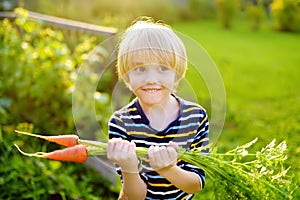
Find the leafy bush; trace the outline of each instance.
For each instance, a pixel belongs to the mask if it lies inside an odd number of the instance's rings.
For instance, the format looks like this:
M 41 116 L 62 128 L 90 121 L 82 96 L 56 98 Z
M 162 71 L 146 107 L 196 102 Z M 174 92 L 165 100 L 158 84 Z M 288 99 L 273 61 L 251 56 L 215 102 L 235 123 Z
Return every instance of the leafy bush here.
M 6 19 L 0 22 L 2 27 L 0 33 L 1 40 L 0 49 L 1 66 L 0 71 L 1 82 L 0 87 L 0 100 L 2 109 L 2 122 L 9 124 L 15 124 L 26 121 L 34 124 L 42 130 L 49 132 L 54 128 L 58 131 L 69 131 L 73 128 L 71 119 L 72 116 L 70 112 L 71 104 L 71 94 L 70 89 L 73 85 L 70 74 L 74 68 L 75 64 L 72 59 L 70 50 L 63 42 L 62 34 L 54 31 L 49 28 L 44 28 L 36 22 L 27 20 L 26 11 L 18 10 L 18 16 L 14 23 Z
M 100 25 L 118 27 L 116 28 L 122 29 L 126 27 L 135 19 L 140 16 L 150 16 L 158 20 L 164 20 L 169 22 L 178 20 L 178 13 L 176 12 L 178 8 L 175 3 L 171 0 L 154 0 L 150 1 L 140 0 L 122 1 L 124 0 L 100 1 L 87 0 L 83 4 L 81 0 L 66 1 L 66 0 L 38 1 L 26 0 L 24 4 L 26 8 L 30 10 L 47 14 L 81 21 L 85 21 L 91 23 Z M 78 10 L 81 12 L 74 12 Z
M 18 8 L 16 12 L 17 16 L 14 22 L 4 18 L 1 22 L 0 39 L 0 57 L 1 61 L 0 75 L 1 79 L 0 83 L 0 122 L 3 124 L 17 124 L 21 122 L 27 122 L 35 124 L 35 132 L 45 132 L 50 134 L 54 132 L 74 132 L 74 123 L 72 113 L 72 97 L 75 79 L 77 75 L 76 71 L 83 62 L 88 59 L 87 53 L 95 46 L 96 40 L 94 37 L 82 37 L 82 43 L 78 44 L 72 51 L 65 42 L 63 35 L 60 31 L 56 31 L 37 22 L 27 19 L 27 11 Z M 96 105 L 100 112 L 105 110 L 108 101 L 96 101 Z M 112 84 L 102 82 L 102 87 L 106 88 L 105 84 Z
M 247 16 L 250 20 L 251 24 L 251 28 L 254 32 L 255 31 L 261 28 L 263 17 L 264 19 L 264 8 L 261 1 L 257 5 L 251 4 L 253 3 L 248 3 L 246 7 L 246 12 Z
M 210 0 L 188 0 L 185 6 L 178 6 L 178 9 L 180 13 L 181 18 L 185 20 L 189 20 L 206 19 L 215 19 L 216 15 L 216 10 L 214 2 Z
M 111 186 L 109 182 L 100 176 L 99 173 L 90 168 L 88 168 L 82 164 L 78 164 L 54 161 L 25 157 L 19 154 L 16 148 L 12 147 L 14 143 L 21 145 L 29 151 L 35 151 L 41 148 L 41 144 L 40 141 L 34 140 L 31 138 L 22 137 L 22 139 L 13 133 L 13 127 L 5 126 L 2 132 L 0 126 L 0 162 L 4 164 L 0 169 L 0 199 L 33 199 L 37 200 L 42 199 L 104 199 L 116 199 L 118 195 L 116 186 Z M 23 130 L 32 131 L 32 125 L 28 124 L 21 124 L 16 128 Z M 45 142 L 42 145 L 43 150 L 55 147 L 49 146 L 49 143 Z
M 300 31 L 300 1 L 298 0 L 274 0 L 272 4 L 271 5 L 272 14 L 275 20 L 276 26 L 276 28 L 282 31 Z
M 48 151 L 58 147 L 39 141 L 21 140 L 13 133 L 13 129 L 26 130 L 33 132 L 42 132 L 46 134 L 75 132 L 74 122 L 72 114 L 72 95 L 78 68 L 87 58 L 87 54 L 95 45 L 96 40 L 92 37 L 88 38 L 82 38 L 83 42 L 73 50 L 67 45 L 62 33 L 46 26 L 40 22 L 33 21 L 28 19 L 26 10 L 16 9 L 17 16 L 15 20 L 1 19 L 0 24 L 0 58 L 1 62 L 0 75 L 0 161 L 6 165 L 0 169 L 0 199 L 100 199 L 104 196 L 113 199 L 117 197 L 113 187 L 107 181 L 100 177 L 99 173 L 82 165 L 26 159 L 22 159 L 13 146 L 14 142 L 21 145 L 29 151 L 37 151 L 42 144 L 43 150 Z M 97 111 L 107 110 L 107 99 L 99 97 L 100 92 L 95 93 L 99 95 L 94 100 Z M 16 127 L 21 122 L 26 122 L 24 126 Z M 106 122 L 101 118 L 97 118 L 101 122 Z M 102 118 L 109 117 L 103 114 Z
M 224 28 L 231 28 L 233 21 L 234 18 L 237 12 L 238 6 L 238 1 L 236 0 L 215 0 L 215 1 L 217 8 L 218 16 L 221 23 Z

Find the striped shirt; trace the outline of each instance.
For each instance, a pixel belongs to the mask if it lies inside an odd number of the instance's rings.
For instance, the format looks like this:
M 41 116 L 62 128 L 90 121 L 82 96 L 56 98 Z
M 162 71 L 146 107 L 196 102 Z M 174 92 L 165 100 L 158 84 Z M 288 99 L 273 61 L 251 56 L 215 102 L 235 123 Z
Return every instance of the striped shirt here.
M 180 104 L 180 109 L 178 117 L 172 122 L 162 131 L 158 131 L 154 129 L 149 125 L 149 121 L 143 111 L 137 99 L 135 99 L 125 107 L 113 114 L 109 122 L 109 138 L 121 138 L 128 141 L 132 141 L 139 147 L 144 147 L 148 148 L 152 145 L 165 146 L 171 141 L 175 142 L 188 150 L 192 150 L 208 144 L 208 141 L 203 142 L 203 138 L 208 138 L 208 126 L 209 128 L 208 118 L 205 110 L 197 104 L 187 101 L 175 96 Z M 192 199 L 193 194 L 188 194 L 177 188 L 166 179 L 154 171 L 144 160 L 142 164 L 143 167 L 140 173 L 140 176 L 147 186 L 147 192 L 146 199 Z M 196 173 L 199 177 L 203 189 L 205 182 L 205 174 L 203 170 L 191 164 L 179 160 L 177 164 L 182 169 Z M 122 181 L 121 171 L 120 167 L 117 166 L 117 172 L 120 176 Z

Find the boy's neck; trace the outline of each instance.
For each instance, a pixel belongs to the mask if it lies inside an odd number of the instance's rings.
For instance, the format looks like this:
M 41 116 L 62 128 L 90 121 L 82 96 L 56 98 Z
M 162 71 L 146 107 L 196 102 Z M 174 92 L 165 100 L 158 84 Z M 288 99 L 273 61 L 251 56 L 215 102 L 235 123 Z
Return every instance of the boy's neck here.
M 141 101 L 140 104 L 142 109 L 149 121 L 151 127 L 155 129 L 160 131 L 164 129 L 173 121 L 177 118 L 179 110 L 179 103 L 175 97 L 171 95 L 170 94 L 169 98 L 160 104 L 151 105 L 141 104 Z
M 171 95 L 167 97 L 169 98 L 164 99 L 164 101 L 163 101 L 158 104 L 147 104 L 141 101 L 139 101 L 139 103 L 143 111 L 146 115 L 153 113 L 160 113 L 164 111 L 164 110 L 168 110 L 169 108 L 174 106 L 175 105 L 177 101 L 175 97 Z

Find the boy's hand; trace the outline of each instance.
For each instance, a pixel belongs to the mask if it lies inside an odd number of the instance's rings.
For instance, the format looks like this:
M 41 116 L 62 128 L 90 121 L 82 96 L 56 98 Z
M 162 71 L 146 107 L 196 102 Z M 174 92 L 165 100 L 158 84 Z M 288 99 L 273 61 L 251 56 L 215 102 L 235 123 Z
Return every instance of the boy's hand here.
M 167 167 L 171 167 L 177 164 L 177 154 L 178 146 L 177 144 L 173 142 L 169 142 L 169 146 L 165 147 L 165 146 L 158 147 L 160 146 L 151 146 L 148 151 L 149 162 L 151 167 L 156 171 Z
M 133 173 L 137 173 L 138 171 L 138 160 L 135 149 L 136 147 L 135 143 L 126 141 L 127 140 L 123 140 L 120 138 L 114 138 L 108 141 L 107 150 L 107 158 L 116 164 L 120 166 L 122 171 L 124 172 Z

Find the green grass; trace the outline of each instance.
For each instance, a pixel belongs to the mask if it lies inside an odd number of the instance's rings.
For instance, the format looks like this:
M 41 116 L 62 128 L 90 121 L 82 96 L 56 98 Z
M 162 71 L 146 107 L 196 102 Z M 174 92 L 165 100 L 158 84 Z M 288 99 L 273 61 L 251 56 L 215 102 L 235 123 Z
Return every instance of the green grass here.
M 226 150 L 249 141 L 256 137 L 259 137 L 258 147 L 263 146 L 275 138 L 279 141 L 286 140 L 289 148 L 287 164 L 292 166 L 292 173 L 298 173 L 299 169 L 298 163 L 300 150 L 300 117 L 299 113 L 300 109 L 300 69 L 299 65 L 300 61 L 300 35 L 298 34 L 275 32 L 269 27 L 265 27 L 261 30 L 256 32 L 250 31 L 250 26 L 242 22 L 237 22 L 231 30 L 222 29 L 220 25 L 216 22 L 203 21 L 172 24 L 173 28 L 177 31 L 185 34 L 195 40 L 206 49 L 218 67 L 222 76 L 225 86 L 227 98 L 227 109 L 225 125 L 220 138 L 217 144 L 220 149 Z M 212 195 L 204 193 L 203 199 L 207 199 L 207 195 Z M 208 190 L 213 186 L 208 185 Z
M 233 30 L 224 30 L 216 22 L 193 22 L 189 23 L 175 24 L 174 27 L 177 31 L 184 33 L 197 41 L 206 49 L 218 66 L 223 78 L 226 89 L 228 105 L 228 111 L 249 118 L 263 119 L 272 118 L 280 114 L 286 117 L 292 115 L 297 118 L 297 113 L 292 110 L 299 110 L 300 106 L 296 104 L 300 98 L 299 88 L 300 84 L 300 69 L 297 64 L 300 63 L 300 57 L 298 53 L 300 50 L 300 35 L 280 33 L 271 31 L 252 32 L 242 27 L 235 26 Z

